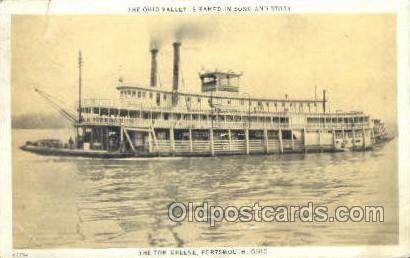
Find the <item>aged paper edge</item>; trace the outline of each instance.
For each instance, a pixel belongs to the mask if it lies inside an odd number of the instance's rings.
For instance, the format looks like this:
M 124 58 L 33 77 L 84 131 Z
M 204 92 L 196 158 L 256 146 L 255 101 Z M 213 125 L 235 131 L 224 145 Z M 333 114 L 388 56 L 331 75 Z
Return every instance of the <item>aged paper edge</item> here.
M 242 1 L 155 1 L 149 1 L 149 6 L 188 6 L 197 5 L 206 6 L 247 5 L 253 6 L 266 4 L 283 5 L 291 6 L 291 13 L 397 13 L 397 101 L 399 136 L 399 182 L 400 244 L 395 246 L 372 246 L 304 247 L 267 247 L 267 256 L 284 257 L 315 257 L 320 256 L 343 257 L 350 256 L 373 257 L 410 256 L 410 211 L 410 177 L 408 172 L 410 168 L 410 124 L 409 63 L 409 5 L 406 1 L 331 1 Z M 42 15 L 75 14 L 80 15 L 107 14 L 128 15 L 128 6 L 142 6 L 147 5 L 148 1 L 87 1 L 40 1 L 31 0 L 22 2 L 0 1 L 0 126 L 0 142 L 5 143 L 0 148 L 0 258 L 16 256 L 29 257 L 138 257 L 138 250 L 146 250 L 136 248 L 116 249 L 44 249 L 40 250 L 26 249 L 12 250 L 12 206 L 11 133 L 10 58 L 10 35 L 11 15 L 25 14 Z M 207 248 L 195 248 L 199 251 Z M 184 248 L 189 251 L 194 248 Z M 227 255 L 223 257 L 234 257 Z

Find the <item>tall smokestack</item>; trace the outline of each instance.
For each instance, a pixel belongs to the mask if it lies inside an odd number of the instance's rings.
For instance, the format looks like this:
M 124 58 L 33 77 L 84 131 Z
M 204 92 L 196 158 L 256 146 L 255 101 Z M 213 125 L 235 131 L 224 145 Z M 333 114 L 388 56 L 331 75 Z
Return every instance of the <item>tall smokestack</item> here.
M 178 101 L 178 95 L 179 77 L 179 71 L 180 53 L 180 49 L 181 43 L 179 42 L 174 42 L 173 45 L 174 52 L 173 71 L 173 104 L 176 105 Z
M 323 90 L 323 112 L 326 113 L 326 90 Z
M 150 82 L 150 86 L 152 87 L 156 87 L 157 85 L 157 61 L 156 56 L 157 58 L 158 49 L 154 47 L 150 50 L 151 54 L 151 67 Z

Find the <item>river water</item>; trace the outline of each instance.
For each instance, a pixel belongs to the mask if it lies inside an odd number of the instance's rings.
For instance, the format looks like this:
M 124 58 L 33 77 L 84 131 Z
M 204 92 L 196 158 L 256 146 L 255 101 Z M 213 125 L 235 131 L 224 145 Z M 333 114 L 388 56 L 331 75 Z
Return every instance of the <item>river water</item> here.
M 25 141 L 50 137 L 68 140 L 67 130 L 13 130 L 13 234 L 14 248 L 64 248 L 153 247 L 259 246 L 396 244 L 398 240 L 397 139 L 372 151 L 361 152 L 274 155 L 179 158 L 158 158 L 115 160 L 98 160 L 79 158 L 46 157 L 25 152 L 18 149 Z M 305 205 L 309 202 L 319 205 L 327 205 L 330 210 L 336 206 L 375 205 L 384 207 L 384 222 L 250 222 L 222 222 L 211 228 L 206 222 L 171 222 L 167 215 L 167 206 L 174 201 L 199 203 L 206 202 L 211 205 L 231 206 L 251 206 L 258 201 L 260 205 Z

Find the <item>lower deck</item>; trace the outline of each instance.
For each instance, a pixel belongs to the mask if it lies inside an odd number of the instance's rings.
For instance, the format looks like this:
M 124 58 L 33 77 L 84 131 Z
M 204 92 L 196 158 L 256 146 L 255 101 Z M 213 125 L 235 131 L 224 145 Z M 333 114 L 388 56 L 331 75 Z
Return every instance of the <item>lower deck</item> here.
M 353 150 L 365 150 L 371 148 L 374 143 L 373 128 L 351 129 L 313 130 L 299 129 L 257 130 L 245 129 L 241 130 L 225 129 L 196 129 L 188 128 L 184 129 L 164 128 L 134 128 L 122 126 L 88 126 L 82 127 L 78 146 L 85 150 L 101 150 L 109 152 L 131 153 L 135 156 L 205 156 L 244 154 L 275 154 L 305 152 L 322 152 Z

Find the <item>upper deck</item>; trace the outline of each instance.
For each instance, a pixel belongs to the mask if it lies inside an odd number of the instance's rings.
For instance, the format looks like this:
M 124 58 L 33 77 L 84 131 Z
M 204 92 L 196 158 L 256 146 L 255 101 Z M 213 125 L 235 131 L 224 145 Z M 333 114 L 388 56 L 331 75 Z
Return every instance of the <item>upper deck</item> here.
M 233 94 L 222 92 L 192 93 L 178 92 L 177 96 L 178 100 L 176 104 L 172 102 L 173 92 L 151 87 L 134 86 L 129 84 L 125 84 L 117 87 L 119 94 L 119 98 L 116 103 L 120 105 L 125 105 L 131 108 L 133 107 L 138 108 L 145 107 L 149 109 L 163 109 L 171 111 L 176 110 L 180 111 L 213 110 L 260 113 L 268 112 L 273 113 L 282 112 L 305 113 L 314 113 L 323 112 L 327 100 L 301 99 L 280 99 L 258 98 L 247 95 Z
M 369 117 L 362 112 L 324 112 L 323 101 L 315 100 L 272 99 L 245 97 L 237 95 L 226 95 L 211 93 L 196 94 L 179 92 L 177 96 L 179 100 L 176 105 L 172 102 L 173 92 L 151 87 L 121 85 L 117 87 L 120 93 L 119 99 L 114 100 L 86 99 L 82 102 L 84 122 L 108 125 L 119 125 L 151 127 L 152 126 L 186 128 L 252 128 L 256 129 L 263 128 L 358 128 L 371 126 Z
M 201 93 L 183 92 L 179 87 L 179 77 L 180 43 L 176 42 L 173 44 L 174 52 L 172 91 L 157 87 L 157 49 L 151 49 L 151 79 L 150 87 L 146 87 L 123 82 L 121 79 L 117 88 L 119 94 L 117 98 L 112 100 L 86 99 L 82 101 L 82 113 L 84 117 L 84 122 L 97 124 L 142 126 L 149 127 L 153 126 L 191 128 L 197 127 L 204 128 L 256 128 L 341 128 L 366 127 L 370 126 L 370 117 L 360 112 L 336 112 L 330 113 L 327 107 L 326 91 L 323 91 L 323 99 L 291 99 L 287 97 L 281 99 L 261 98 L 253 97 L 246 93 L 240 93 L 239 87 L 242 74 L 229 71 L 203 71 L 198 74 L 201 82 Z

